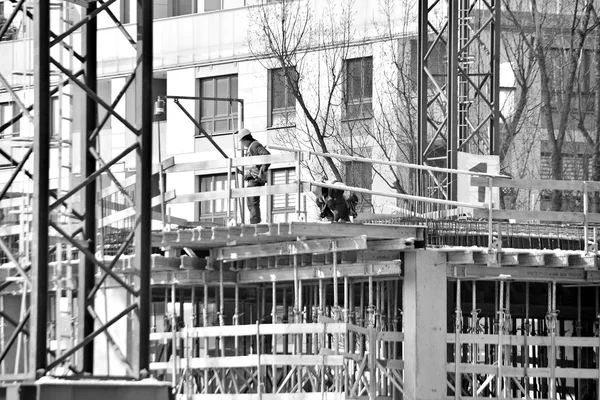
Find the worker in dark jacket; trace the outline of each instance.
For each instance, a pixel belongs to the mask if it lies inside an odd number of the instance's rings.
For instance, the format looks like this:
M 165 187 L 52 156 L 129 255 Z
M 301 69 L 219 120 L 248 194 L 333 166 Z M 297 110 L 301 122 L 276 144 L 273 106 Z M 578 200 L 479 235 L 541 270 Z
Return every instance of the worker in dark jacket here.
M 252 137 L 251 132 L 247 129 L 243 128 L 239 133 L 240 143 L 247 151 L 246 155 L 249 156 L 270 155 L 263 145 Z M 259 164 L 249 168 L 244 177 L 248 187 L 264 186 L 267 182 L 267 171 L 270 165 L 271 164 Z M 260 203 L 260 196 L 253 196 L 247 198 L 247 204 L 250 215 L 250 223 L 256 224 L 261 222 Z
M 356 218 L 356 204 L 359 200 L 355 194 L 346 194 L 344 190 L 338 189 L 315 186 L 312 191 L 317 195 L 316 203 L 320 210 L 319 218 L 335 222 L 350 222 L 351 218 Z M 324 182 L 332 184 L 342 184 L 336 180 L 331 181 L 324 180 Z

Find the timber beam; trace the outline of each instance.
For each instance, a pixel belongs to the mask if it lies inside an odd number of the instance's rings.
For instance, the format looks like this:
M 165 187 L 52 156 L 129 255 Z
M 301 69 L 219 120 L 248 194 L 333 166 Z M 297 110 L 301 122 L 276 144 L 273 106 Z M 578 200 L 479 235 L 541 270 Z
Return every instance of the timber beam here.
M 367 240 L 366 235 L 356 237 L 329 239 L 301 240 L 273 243 L 258 245 L 234 246 L 224 247 L 213 250 L 215 259 L 224 262 L 262 257 L 289 255 L 298 254 L 317 254 L 330 253 L 334 251 L 343 251 L 367 249 Z
M 366 280 L 370 277 L 393 277 L 397 278 L 401 276 L 402 272 L 401 267 L 401 261 L 397 260 L 396 261 L 365 263 L 341 264 L 336 266 L 337 273 L 337 277 L 359 278 L 362 277 Z M 238 272 L 240 284 L 251 283 L 278 282 L 293 282 L 295 273 L 292 267 L 283 269 L 253 270 L 243 270 Z M 333 277 L 334 265 L 323 265 L 321 266 L 299 267 L 297 273 L 297 279 L 302 280 L 310 280 L 329 279 Z
M 450 265 L 486 265 L 490 267 L 508 266 L 519 267 L 548 267 L 581 268 L 585 270 L 597 270 L 598 262 L 598 255 L 594 253 L 588 253 L 581 251 L 553 250 L 504 249 L 499 251 L 482 248 L 454 248 L 450 249 L 441 249 L 435 251 L 442 251 L 447 253 L 447 263 Z
M 153 246 L 175 248 L 188 247 L 194 249 L 212 249 L 218 247 L 237 245 L 249 245 L 261 243 L 272 243 L 299 238 L 306 239 L 341 238 L 355 237 L 365 235 L 370 240 L 395 240 L 397 242 L 379 243 L 375 245 L 391 247 L 397 244 L 400 248 L 419 244 L 423 246 L 426 239 L 426 228 L 422 226 L 411 226 L 341 223 L 316 223 L 290 222 L 288 223 L 277 223 L 220 227 L 212 227 L 202 226 L 192 229 L 183 229 L 167 232 L 155 232 L 152 236 Z
M 582 268 L 540 267 L 511 267 L 507 266 L 493 267 L 489 267 L 482 265 L 446 265 L 447 275 L 450 279 L 473 280 L 504 280 L 528 282 L 550 282 L 554 281 L 562 283 L 581 283 L 600 284 L 600 271 L 587 271 Z

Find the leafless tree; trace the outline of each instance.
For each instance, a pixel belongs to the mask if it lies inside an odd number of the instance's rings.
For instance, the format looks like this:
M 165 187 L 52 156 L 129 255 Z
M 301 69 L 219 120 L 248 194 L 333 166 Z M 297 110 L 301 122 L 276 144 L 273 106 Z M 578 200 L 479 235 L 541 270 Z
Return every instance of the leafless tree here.
M 538 79 L 541 97 L 541 115 L 547 140 L 551 148 L 550 165 L 552 179 L 562 179 L 564 175 L 564 148 L 568 138 L 568 134 L 573 128 L 574 105 L 577 95 L 578 80 L 580 76 L 582 56 L 587 40 L 595 25 L 591 21 L 593 6 L 593 0 L 577 1 L 569 4 L 567 8 L 550 12 L 548 4 L 534 0 L 523 2 L 503 0 L 503 4 L 506 11 L 505 16 L 516 29 L 537 64 L 539 72 Z M 552 210 L 563 210 L 563 196 L 561 191 L 552 191 Z
M 329 0 L 318 5 L 324 8 L 318 13 L 312 9 L 312 1 L 283 0 L 275 2 L 264 0 L 258 0 L 258 4 L 250 10 L 252 24 L 248 44 L 252 55 L 264 65 L 266 69 L 281 68 L 287 86 L 291 91 L 302 113 L 295 121 L 296 127 L 291 135 L 289 130 L 280 130 L 277 136 L 278 141 L 288 144 L 294 148 L 310 148 L 316 151 L 330 153 L 331 138 L 339 133 L 339 108 L 341 100 L 339 94 L 344 82 L 344 61 L 347 57 L 350 43 L 353 39 L 353 1 Z M 317 172 L 313 168 L 309 170 L 316 175 L 322 174 L 329 170 L 338 181 L 343 179 L 338 164 L 330 158 L 325 158 L 328 167 L 321 166 L 321 171 Z

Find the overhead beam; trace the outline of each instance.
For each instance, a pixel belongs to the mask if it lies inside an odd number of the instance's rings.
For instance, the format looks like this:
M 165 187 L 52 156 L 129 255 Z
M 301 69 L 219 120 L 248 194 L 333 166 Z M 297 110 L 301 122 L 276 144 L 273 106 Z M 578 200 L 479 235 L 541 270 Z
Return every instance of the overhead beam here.
M 331 239 L 300 240 L 265 244 L 241 246 L 231 246 L 215 249 L 214 254 L 216 260 L 231 261 L 263 257 L 287 255 L 300 254 L 320 254 L 333 252 L 335 247 L 336 251 L 345 251 L 367 249 L 367 239 L 366 235 L 356 237 Z
M 369 276 L 376 277 L 398 277 L 402 274 L 401 265 L 401 261 L 394 261 L 371 263 L 364 263 L 342 264 L 336 266 L 337 273 L 338 277 L 364 277 L 366 280 Z M 294 281 L 294 268 L 286 268 L 284 269 L 275 269 L 243 270 L 238 272 L 239 284 L 273 282 L 290 282 Z M 323 265 L 321 266 L 298 267 L 298 280 L 304 280 L 328 279 L 333 277 L 333 265 Z

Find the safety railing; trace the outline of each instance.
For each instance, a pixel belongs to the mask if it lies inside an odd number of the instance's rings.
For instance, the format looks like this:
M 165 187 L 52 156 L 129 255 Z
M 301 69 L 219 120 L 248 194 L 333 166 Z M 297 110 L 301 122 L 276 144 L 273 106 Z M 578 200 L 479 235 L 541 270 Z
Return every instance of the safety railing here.
M 173 380 L 177 393 L 187 398 L 225 394 L 248 395 L 253 398 L 257 395 L 265 396 L 283 393 L 301 393 L 308 398 L 325 393 L 343 393 L 349 397 L 372 395 L 385 396 L 403 392 L 402 374 L 403 364 L 397 355 L 402 346 L 403 336 L 402 332 L 386 332 L 342 322 L 327 322 L 330 318 L 324 318 L 321 323 L 265 324 L 198 327 L 169 332 L 152 333 L 150 339 L 155 345 L 155 361 L 149 365 L 153 373 Z

